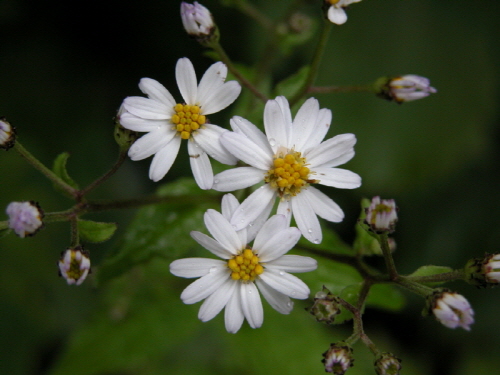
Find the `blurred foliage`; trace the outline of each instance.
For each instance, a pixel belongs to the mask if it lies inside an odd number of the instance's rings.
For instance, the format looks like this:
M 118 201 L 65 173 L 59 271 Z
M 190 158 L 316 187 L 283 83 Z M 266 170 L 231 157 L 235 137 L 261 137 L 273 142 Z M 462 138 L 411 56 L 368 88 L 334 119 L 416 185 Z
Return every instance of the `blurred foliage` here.
M 346 25 L 334 27 L 316 84 L 323 86 L 368 84 L 380 76 L 413 73 L 428 77 L 439 92 L 421 101 L 397 105 L 363 93 L 318 95 L 321 106 L 333 109 L 333 121 L 329 136 L 353 132 L 358 138 L 355 158 L 345 166 L 363 176 L 362 188 L 352 191 L 325 189 L 343 208 L 347 216 L 342 224 L 329 225 L 323 244 L 340 249 L 353 242 L 360 198 L 376 195 L 397 200 L 400 219 L 394 237 L 397 243 L 395 261 L 402 273 L 409 274 L 426 263 L 461 268 L 468 259 L 497 251 L 500 242 L 497 162 L 499 158 L 499 51 L 498 1 L 487 0 L 477 3 L 431 0 L 409 1 L 361 1 L 350 8 Z M 171 276 L 167 266 L 172 259 L 206 253 L 189 236 L 189 230 L 203 230 L 202 214 L 207 207 L 219 208 L 211 197 L 206 206 L 184 202 L 85 216 L 89 221 L 118 223 L 118 230 L 111 241 L 87 245 L 95 271 L 81 287 L 70 287 L 56 275 L 58 254 L 70 244 L 69 224 L 53 223 L 31 238 L 21 239 L 12 234 L 0 239 L 0 328 L 0 360 L 2 372 L 10 375 L 41 374 L 205 374 L 324 373 L 320 361 L 329 344 L 349 336 L 351 323 L 326 327 L 303 310 L 310 302 L 299 300 L 290 316 L 283 316 L 266 306 L 264 327 L 254 331 L 245 324 L 237 335 L 225 333 L 222 314 L 206 324 L 197 320 L 198 305 L 183 305 L 178 295 L 190 281 Z M 0 1 L 0 77 L 0 111 L 18 130 L 18 140 L 49 167 L 59 154 L 64 173 L 82 187 L 109 169 L 119 152 L 113 138 L 113 118 L 124 96 L 140 94 L 137 84 L 142 76 L 160 80 L 178 98 L 173 69 L 178 58 L 188 56 L 200 73 L 212 62 L 198 45 L 183 33 L 177 1 L 89 1 L 83 2 L 4 0 Z M 459 282 L 449 286 L 467 297 L 477 312 L 471 332 L 449 330 L 430 318 L 421 319 L 422 299 L 406 294 L 409 303 L 404 307 L 400 290 L 382 285 L 372 289 L 365 315 L 365 329 L 379 347 L 403 358 L 403 374 L 450 375 L 490 374 L 497 370 L 495 354 L 500 346 L 497 289 L 479 290 Z M 275 82 L 260 78 L 259 87 L 294 85 L 294 75 L 308 64 L 316 39 L 290 39 L 286 48 L 271 59 L 266 59 L 267 34 L 250 18 L 214 0 L 201 2 L 212 11 L 221 31 L 221 43 L 240 66 L 266 62 L 275 72 Z M 13 150 L 0 153 L 1 208 L 15 200 L 36 200 L 47 213 L 67 209 L 72 203 L 53 190 L 51 183 L 35 172 Z M 131 198 L 152 193 L 159 187 L 147 179 L 150 160 L 126 163 L 115 176 L 90 195 L 94 199 Z M 322 260 L 318 272 L 299 275 L 308 283 L 313 294 L 325 285 L 334 293 L 354 293 L 361 278 L 349 267 Z M 230 115 L 246 113 L 257 123 L 262 119 L 262 106 L 248 97 L 210 120 L 226 127 Z M 355 345 L 355 365 L 348 374 L 373 374 L 371 354 L 361 345 Z M 191 176 L 187 157 L 183 151 L 162 184 Z M 283 15 L 285 1 L 255 1 L 251 2 L 274 20 Z M 308 2 L 302 10 L 318 24 L 320 0 Z M 373 266 L 384 267 L 376 256 L 369 258 Z M 160 194 L 183 195 L 161 187 Z M 176 186 L 189 189 L 184 179 Z

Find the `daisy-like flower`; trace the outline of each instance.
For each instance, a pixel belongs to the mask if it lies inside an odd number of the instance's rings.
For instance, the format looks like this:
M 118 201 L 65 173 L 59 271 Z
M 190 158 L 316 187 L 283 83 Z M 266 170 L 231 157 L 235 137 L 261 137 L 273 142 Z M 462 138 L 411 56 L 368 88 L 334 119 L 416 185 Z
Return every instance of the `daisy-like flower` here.
M 220 135 L 227 130 L 209 123 L 206 116 L 218 112 L 234 102 L 242 89 L 236 81 L 224 82 L 227 75 L 227 67 L 219 61 L 208 68 L 198 86 L 194 67 L 188 58 L 180 58 L 176 66 L 176 80 L 184 102 L 176 102 L 168 90 L 158 82 L 149 78 L 140 79 L 139 88 L 149 97 L 127 97 L 122 104 L 125 112 L 121 114 L 119 120 L 121 125 L 130 130 L 149 133 L 140 138 L 130 147 L 128 154 L 132 160 L 142 160 L 154 154 L 148 176 L 154 181 L 158 181 L 164 177 L 171 167 L 178 153 L 182 139 L 187 140 L 191 167 L 196 183 L 203 189 L 211 189 L 213 182 L 213 172 L 208 155 L 224 164 L 234 165 L 237 160 L 223 148 L 219 141 Z
M 232 191 L 248 187 L 263 181 L 266 183 L 252 193 L 241 205 L 230 220 L 236 231 L 247 226 L 270 204 L 274 203 L 276 196 L 280 198 L 277 213 L 285 215 L 289 220 L 293 216 L 303 236 L 313 243 L 320 243 L 322 239 L 321 227 L 317 215 L 328 221 L 339 222 L 343 220 L 344 214 L 340 207 L 331 199 L 311 184 L 318 184 L 340 188 L 352 189 L 360 186 L 361 180 L 358 175 L 350 171 L 336 167 L 349 161 L 354 155 L 355 136 L 351 134 L 338 135 L 322 143 L 329 128 L 331 120 L 331 111 L 327 109 L 319 109 L 319 102 L 312 97 L 302 105 L 293 121 L 287 99 L 282 97 L 267 101 L 264 112 L 264 125 L 267 135 L 263 134 L 255 125 L 240 117 L 233 117 L 230 122 L 233 132 L 226 132 L 221 137 L 221 142 L 225 148 L 235 156 L 249 165 L 224 171 L 214 177 L 214 189 L 220 191 Z
M 67 281 L 68 285 L 81 285 L 86 278 L 90 271 L 91 267 L 89 255 L 81 246 L 78 246 L 73 249 L 68 249 L 61 254 L 61 257 L 58 263 L 59 269 L 59 274 Z
M 462 295 L 446 290 L 441 290 L 434 293 L 430 298 L 430 309 L 438 321 L 439 321 L 445 326 L 449 328 L 454 328 L 461 327 L 466 330 L 470 330 L 470 325 L 475 322 L 473 317 L 474 312 L 469 303 Z
M 9 217 L 9 227 L 21 238 L 34 235 L 43 225 L 42 221 L 44 214 L 38 203 L 31 201 L 26 201 L 24 202 L 11 202 L 7 207 L 6 212 Z
M 260 228 L 251 247 L 247 245 L 252 236 L 246 228 L 236 232 L 226 217 L 231 216 L 239 205 L 233 196 L 231 204 L 222 209 L 224 214 L 209 209 L 204 215 L 205 225 L 213 237 L 194 231 L 190 234 L 197 242 L 222 260 L 203 258 L 188 258 L 177 260 L 171 263 L 170 270 L 176 276 L 188 278 L 201 277 L 185 288 L 180 297 L 187 304 L 192 304 L 205 299 L 199 311 L 198 318 L 205 322 L 211 320 L 225 307 L 225 329 L 231 333 L 237 333 L 245 318 L 252 328 L 259 328 L 263 322 L 263 309 L 259 291 L 273 308 L 283 314 L 289 314 L 294 306 L 290 298 L 307 299 L 310 292 L 306 284 L 288 272 L 307 272 L 317 269 L 317 263 L 313 258 L 284 254 L 296 244 L 300 237 L 300 231 L 296 228 L 288 226 L 286 218 L 282 215 L 276 215 L 268 219 Z
M 344 24 L 347 20 L 347 15 L 345 10 L 349 5 L 353 3 L 359 2 L 362 0 L 325 0 L 325 3 L 327 6 L 330 5 L 327 11 L 327 17 L 329 21 L 338 25 Z

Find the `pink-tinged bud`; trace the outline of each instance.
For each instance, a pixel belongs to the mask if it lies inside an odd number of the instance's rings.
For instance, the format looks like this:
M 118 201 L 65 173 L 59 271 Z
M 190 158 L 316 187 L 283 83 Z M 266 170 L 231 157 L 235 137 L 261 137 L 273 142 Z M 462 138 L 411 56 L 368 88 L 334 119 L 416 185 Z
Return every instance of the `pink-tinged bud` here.
M 11 202 L 7 207 L 6 212 L 9 217 L 9 227 L 21 238 L 34 235 L 43 225 L 42 221 L 44 214 L 38 203 L 31 201 L 26 201 L 24 202 Z
M 428 302 L 429 311 L 433 313 L 437 320 L 447 327 L 450 328 L 455 328 L 460 327 L 466 330 L 470 330 L 470 325 L 474 323 L 474 317 L 473 319 L 474 312 L 469 303 L 463 296 L 445 289 L 442 289 L 435 292 L 429 297 Z
M 7 150 L 14 146 L 16 133 L 14 127 L 7 121 L 5 117 L 0 117 L 0 149 L 4 149 Z
M 391 199 L 387 200 L 382 200 L 377 196 L 373 198 L 369 207 L 365 209 L 366 213 L 365 223 L 370 227 L 370 229 L 377 233 L 390 233 L 394 231 L 395 225 L 398 219 L 397 212 L 397 208 L 394 200 Z
M 182 1 L 181 6 L 181 16 L 183 25 L 187 33 L 191 36 L 196 38 L 203 37 L 208 37 L 213 34 L 215 27 L 212 16 L 209 10 L 205 7 L 197 2 L 195 1 L 193 5 Z

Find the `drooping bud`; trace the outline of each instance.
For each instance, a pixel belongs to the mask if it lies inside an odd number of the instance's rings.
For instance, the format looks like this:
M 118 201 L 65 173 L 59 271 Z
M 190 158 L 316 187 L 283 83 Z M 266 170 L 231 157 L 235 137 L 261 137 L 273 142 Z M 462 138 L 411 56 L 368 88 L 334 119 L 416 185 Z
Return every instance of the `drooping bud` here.
M 324 358 L 322 361 L 325 367 L 325 371 L 331 373 L 335 375 L 344 375 L 349 368 L 353 366 L 353 362 L 354 360 L 352 355 L 353 349 L 349 345 L 344 342 L 340 342 L 338 343 L 332 343 L 327 351 L 323 354 Z
M 401 368 L 401 360 L 396 357 L 390 353 L 382 353 L 376 360 L 374 364 L 377 375 L 399 375 Z
M 426 97 L 433 93 L 438 92 L 435 88 L 430 86 L 430 82 L 428 78 L 410 74 L 410 75 L 395 77 L 382 77 L 375 82 L 373 86 L 377 96 L 390 101 L 394 101 L 400 103 L 421 99 Z
M 193 5 L 185 2 L 181 2 L 181 17 L 183 25 L 187 33 L 203 45 L 206 46 L 211 42 L 217 41 L 219 37 L 218 30 L 213 20 L 212 14 L 207 8 L 195 1 Z
M 316 293 L 314 300 L 313 306 L 307 310 L 313 315 L 314 315 L 317 321 L 322 322 L 329 324 L 333 323 L 336 315 L 337 315 L 341 312 L 340 307 L 340 303 L 338 297 L 334 296 L 324 285 L 323 290 Z
M 61 257 L 58 263 L 59 269 L 59 274 L 67 281 L 68 285 L 81 285 L 91 271 L 91 267 L 89 253 L 80 246 L 77 246 L 73 249 L 68 249 L 61 253 Z
M 446 289 L 439 289 L 429 296 L 427 302 L 427 312 L 434 314 L 437 320 L 450 329 L 460 327 L 466 330 L 470 330 L 470 325 L 474 323 L 474 312 L 469 303 L 463 296 Z
M 365 209 L 366 213 L 365 223 L 370 227 L 370 229 L 377 233 L 390 233 L 394 231 L 397 220 L 397 208 L 394 200 L 391 199 L 387 200 L 382 200 L 377 196 L 373 198 L 369 207 Z
M 26 201 L 24 202 L 11 202 L 7 207 L 6 212 L 9 217 L 9 227 L 21 238 L 34 235 L 43 225 L 42 218 L 43 220 L 44 215 L 43 211 L 37 203 L 33 201 Z
M 14 146 L 16 134 L 15 129 L 6 119 L 5 117 L 0 117 L 0 148 L 3 149 L 7 150 Z
M 466 279 L 467 282 L 478 287 L 497 286 L 500 282 L 500 254 L 487 254 L 481 258 L 475 258 L 468 261 L 465 267 Z
M 324 0 L 324 8 L 327 17 L 329 21 L 335 24 L 340 25 L 344 24 L 347 20 L 347 15 L 345 9 L 349 8 L 349 5 L 353 3 L 359 2 L 362 0 Z

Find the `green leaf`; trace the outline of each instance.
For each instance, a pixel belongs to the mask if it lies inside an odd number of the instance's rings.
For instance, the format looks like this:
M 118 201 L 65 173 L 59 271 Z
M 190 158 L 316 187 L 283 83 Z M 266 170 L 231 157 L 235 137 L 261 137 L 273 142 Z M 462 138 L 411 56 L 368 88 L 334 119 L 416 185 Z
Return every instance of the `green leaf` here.
M 453 270 L 452 268 L 444 266 L 427 265 L 419 268 L 411 274 L 408 276 L 430 276 L 443 273 L 452 272 Z M 426 283 L 421 283 L 430 287 L 433 287 L 445 283 L 443 282 L 430 282 Z
M 310 68 L 309 66 L 304 66 L 295 73 L 277 84 L 276 89 L 276 95 L 282 95 L 288 98 L 293 97 L 297 93 L 298 93 L 305 83 L 309 74 Z
M 405 306 L 406 300 L 404 295 L 398 287 L 394 285 L 384 284 L 377 284 L 372 286 L 368 295 L 366 302 L 367 307 L 372 307 L 392 311 L 399 311 Z
M 87 241 L 96 243 L 106 241 L 112 237 L 118 226 L 114 223 L 98 222 L 87 220 L 78 220 L 78 229 L 81 237 Z
M 68 152 L 64 152 L 60 154 L 59 154 L 54 161 L 52 171 L 65 182 L 72 187 L 76 189 L 79 189 L 78 185 L 69 175 L 66 168 L 67 161 L 70 155 Z

